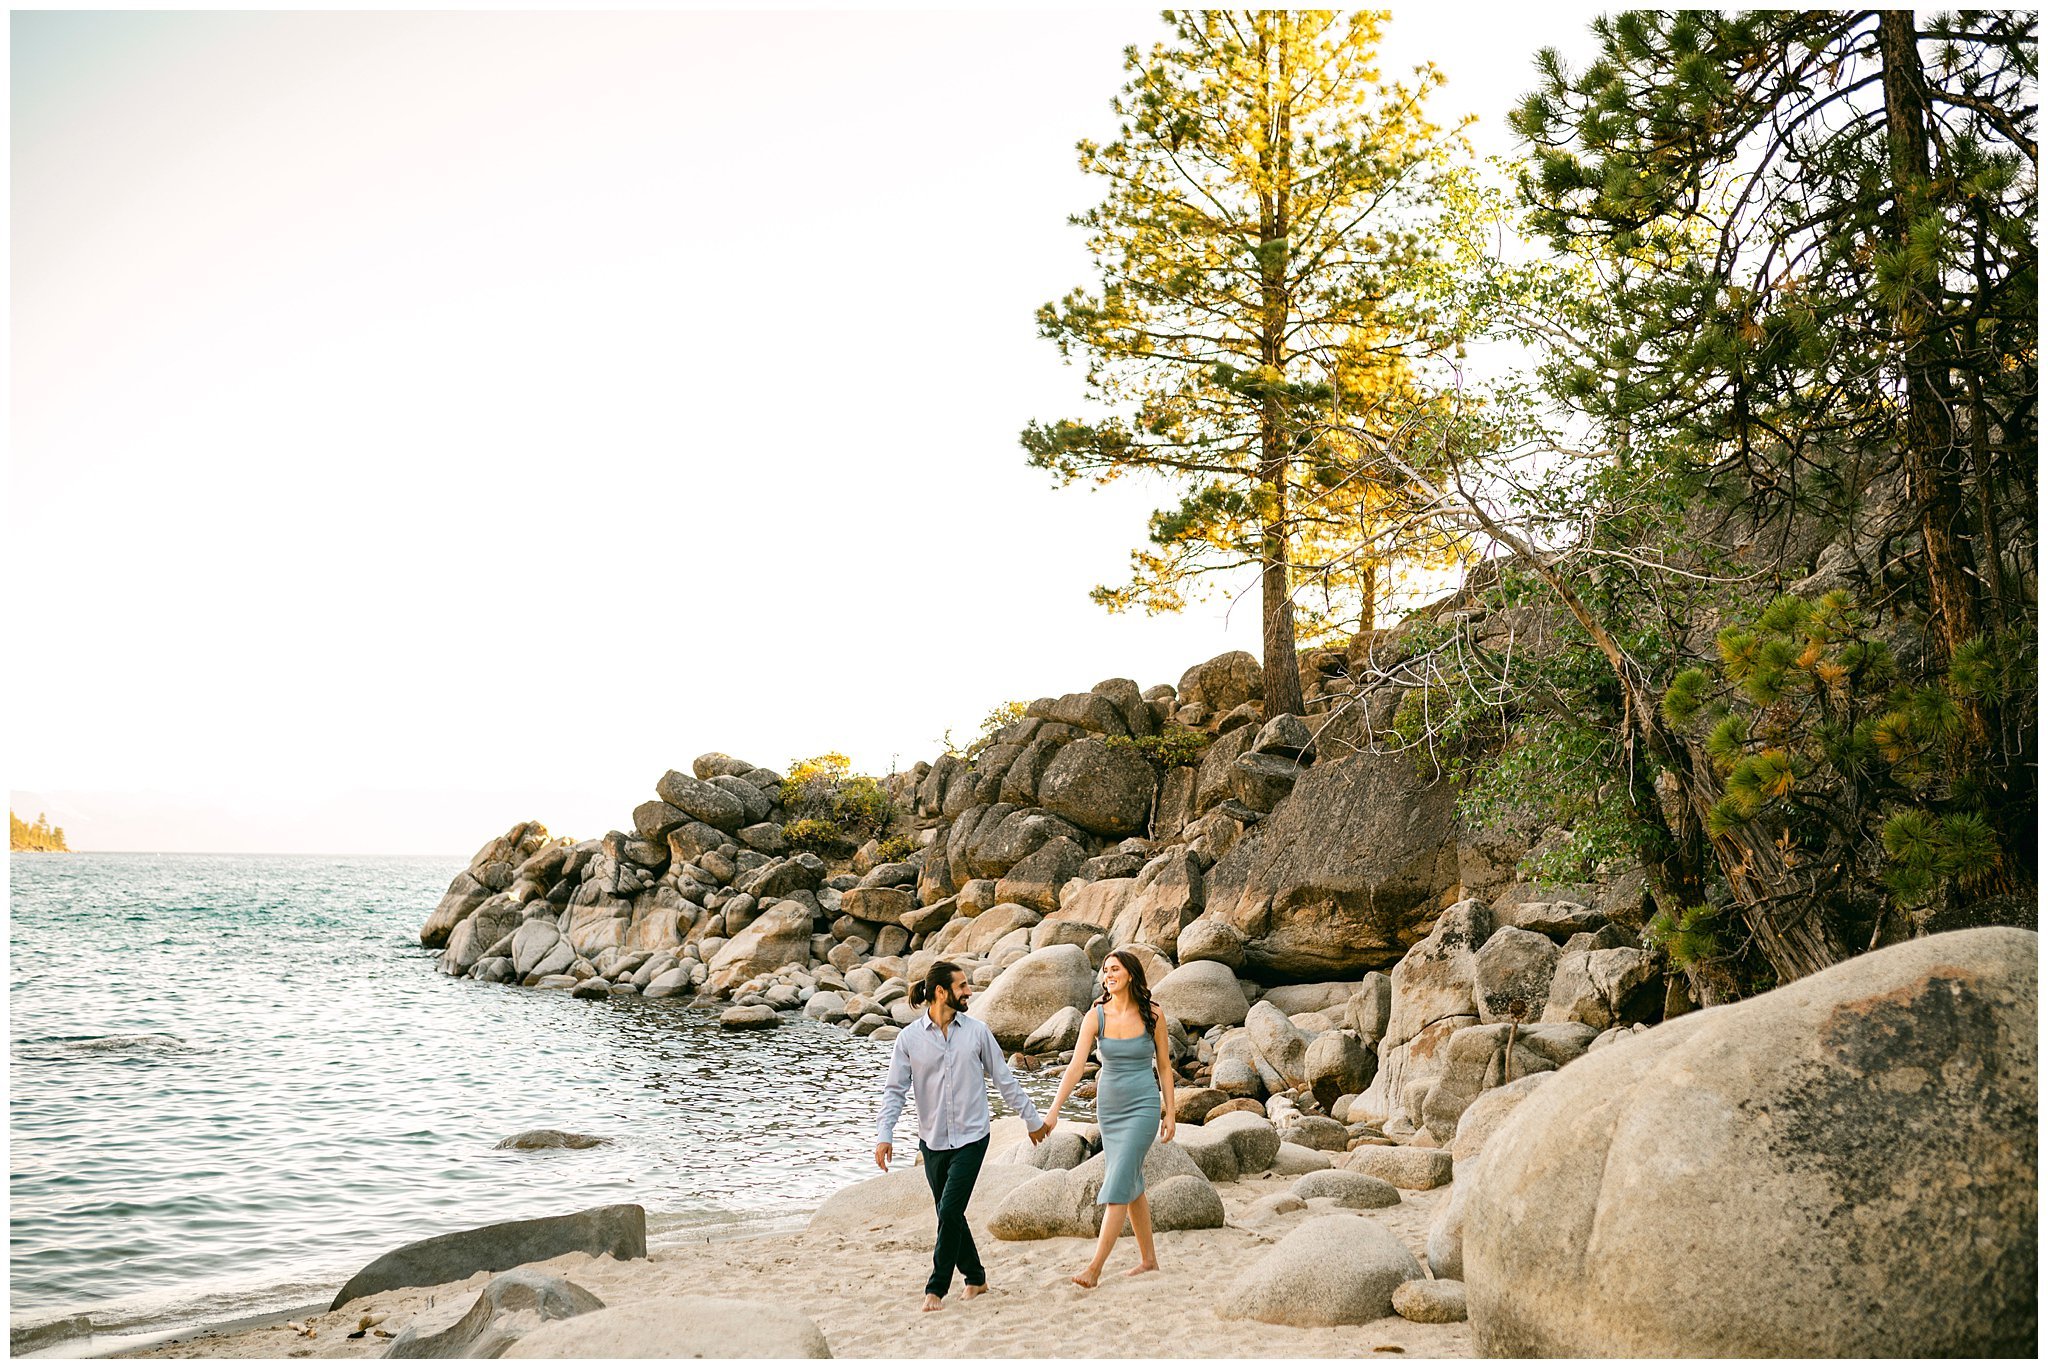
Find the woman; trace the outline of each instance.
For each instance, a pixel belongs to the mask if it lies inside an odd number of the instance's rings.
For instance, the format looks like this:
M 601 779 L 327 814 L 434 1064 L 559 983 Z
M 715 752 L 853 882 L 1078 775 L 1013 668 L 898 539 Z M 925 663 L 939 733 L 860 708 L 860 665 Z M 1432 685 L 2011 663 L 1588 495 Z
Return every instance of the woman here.
M 1094 1288 L 1128 1217 L 1139 1249 L 1139 1263 L 1125 1273 L 1135 1275 L 1158 1269 L 1142 1167 L 1154 1135 L 1171 1141 L 1174 1131 L 1173 1077 L 1165 1018 L 1154 1009 L 1141 961 L 1128 950 L 1113 950 L 1102 967 L 1103 992 L 1083 1021 L 1073 1056 L 1045 1118 L 1048 1132 L 1056 1123 L 1061 1107 L 1079 1081 L 1091 1050 L 1099 1046 L 1102 1057 L 1095 1102 L 1107 1170 L 1097 1198 L 1105 1207 L 1100 1235 L 1091 1263 L 1071 1280 L 1083 1287 Z

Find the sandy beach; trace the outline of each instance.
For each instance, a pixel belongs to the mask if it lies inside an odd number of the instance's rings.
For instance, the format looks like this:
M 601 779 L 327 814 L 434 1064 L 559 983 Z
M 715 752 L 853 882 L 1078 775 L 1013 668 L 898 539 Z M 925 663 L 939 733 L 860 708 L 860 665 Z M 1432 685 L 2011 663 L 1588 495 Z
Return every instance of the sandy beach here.
M 936 1314 L 918 1310 L 935 1221 L 922 1174 L 912 1166 L 841 1192 L 820 1208 L 804 1231 L 661 1247 L 644 1261 L 570 1255 L 531 1266 L 585 1287 L 612 1308 L 676 1293 L 747 1299 L 802 1309 L 821 1329 L 836 1358 L 1323 1358 L 1367 1356 L 1468 1357 L 1471 1353 L 1466 1323 L 1423 1325 L 1392 1317 L 1363 1325 L 1303 1329 L 1219 1316 L 1223 1294 L 1236 1274 L 1297 1223 L 1330 1209 L 1330 1199 L 1312 1199 L 1304 1210 L 1268 1215 L 1253 1210 L 1261 1197 L 1288 1189 L 1294 1178 L 1268 1175 L 1218 1185 L 1228 1220 L 1223 1229 L 1159 1234 L 1160 1272 L 1132 1278 L 1118 1273 L 1135 1261 L 1135 1246 L 1125 1238 L 1099 1288 L 1084 1291 L 1067 1280 L 1087 1259 L 1092 1243 L 1077 1237 L 1008 1243 L 986 1234 L 986 1223 L 1004 1192 L 1037 1171 L 991 1161 L 968 1210 L 991 1281 L 991 1294 L 964 1302 L 956 1291 Z M 384 1293 L 304 1319 L 193 1335 L 130 1353 L 135 1358 L 373 1358 L 390 1343 L 375 1334 L 348 1340 L 364 1315 L 384 1314 L 378 1331 L 439 1330 L 466 1312 L 491 1275 L 480 1274 L 459 1283 Z M 1401 1205 L 1371 1212 L 1422 1258 L 1427 1227 L 1449 1189 L 1405 1193 Z M 1022 1123 L 1005 1118 L 996 1127 L 992 1155 L 1014 1146 Z M 394 1233 L 395 1244 L 427 1233 Z

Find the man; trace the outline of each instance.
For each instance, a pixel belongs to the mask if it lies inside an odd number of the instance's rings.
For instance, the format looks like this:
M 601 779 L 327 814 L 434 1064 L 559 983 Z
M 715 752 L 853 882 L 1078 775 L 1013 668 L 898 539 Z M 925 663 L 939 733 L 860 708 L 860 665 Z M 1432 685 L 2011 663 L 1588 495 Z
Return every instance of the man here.
M 971 992 L 966 974 L 943 960 L 932 965 L 925 978 L 912 986 L 910 1004 L 928 1008 L 897 1037 L 882 1100 L 874 1159 L 885 1172 L 893 1155 L 893 1134 L 907 1094 L 915 1095 L 924 1168 L 939 1216 L 933 1264 L 921 1311 L 939 1310 L 957 1267 L 964 1280 L 963 1299 L 987 1292 L 987 1279 L 964 1214 L 988 1147 L 991 1118 L 985 1080 L 992 1078 L 1005 1101 L 1024 1118 L 1034 1144 L 1050 1131 L 1004 1061 L 999 1044 L 986 1024 L 964 1015 Z

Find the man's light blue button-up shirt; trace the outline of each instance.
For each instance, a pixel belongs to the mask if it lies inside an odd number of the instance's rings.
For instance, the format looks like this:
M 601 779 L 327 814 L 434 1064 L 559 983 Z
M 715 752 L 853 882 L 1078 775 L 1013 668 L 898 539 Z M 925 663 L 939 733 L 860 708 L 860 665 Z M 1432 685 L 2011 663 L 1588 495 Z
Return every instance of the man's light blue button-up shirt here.
M 969 1015 L 956 1014 L 944 1033 L 934 1024 L 928 1012 L 917 1017 L 896 1039 L 878 1122 L 878 1143 L 893 1144 L 895 1127 L 908 1094 L 915 1097 L 921 1141 L 933 1151 L 958 1149 L 988 1135 L 992 1123 L 985 1079 L 993 1079 L 1005 1102 L 1022 1116 L 1028 1128 L 1035 1130 L 1042 1124 L 1040 1114 L 1015 1079 L 990 1028 Z

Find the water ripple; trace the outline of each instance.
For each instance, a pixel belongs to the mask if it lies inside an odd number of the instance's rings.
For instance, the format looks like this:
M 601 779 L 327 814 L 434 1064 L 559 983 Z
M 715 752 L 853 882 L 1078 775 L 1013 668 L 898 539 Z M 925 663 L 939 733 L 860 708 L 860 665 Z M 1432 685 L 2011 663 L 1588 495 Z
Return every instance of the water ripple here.
M 889 1048 L 804 1020 L 767 1034 L 721 1033 L 710 1009 L 628 997 L 596 1001 L 447 979 L 415 936 L 461 859 L 79 855 L 11 864 L 10 1281 L 15 1315 L 90 1312 L 97 1325 L 149 1329 L 207 1307 L 211 1316 L 288 1305 L 397 1244 L 434 1232 L 624 1200 L 643 1203 L 658 1234 L 706 1221 L 786 1221 L 872 1169 L 870 1126 Z M 495 1152 L 500 1138 L 541 1126 L 608 1135 L 614 1144 L 573 1152 Z

